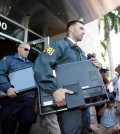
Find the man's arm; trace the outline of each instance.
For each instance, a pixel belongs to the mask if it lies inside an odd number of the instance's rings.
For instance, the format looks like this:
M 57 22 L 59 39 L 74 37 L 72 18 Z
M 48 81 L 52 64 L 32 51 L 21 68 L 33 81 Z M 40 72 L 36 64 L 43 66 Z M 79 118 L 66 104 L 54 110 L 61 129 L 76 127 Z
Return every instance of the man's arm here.
M 53 74 L 53 70 L 55 69 L 56 65 L 60 64 L 61 63 L 64 56 L 64 54 L 67 48 L 66 44 L 63 43 L 66 41 L 57 41 L 53 43 L 49 46 L 40 54 L 39 55 L 36 60 L 34 64 L 33 68 L 35 72 L 35 78 L 38 85 L 40 89 L 41 89 L 46 92 L 53 94 L 53 92 L 54 92 L 59 88 L 57 82 L 56 78 Z
M 102 106 L 98 112 L 98 115 L 102 116 L 104 114 L 107 104 L 104 104 L 104 106 Z
M 13 88 L 9 80 L 8 79 L 9 69 L 10 63 L 8 61 L 8 57 L 4 57 L 1 61 L 0 59 L 0 90 L 6 93 L 8 93 L 6 94 L 10 97 L 12 97 L 16 96 L 17 91 L 15 90 L 17 89 Z
M 118 115 L 120 115 L 120 107 L 119 106 L 115 106 L 117 114 Z
M 4 91 L 2 92 L 7 92 L 8 88 L 12 87 L 11 86 L 10 82 L 8 80 L 9 66 L 7 61 L 7 57 L 5 57 L 1 60 L 0 61 L 0 90 Z
M 57 105 L 60 106 L 66 105 L 65 97 L 65 93 L 73 93 L 73 92 L 66 90 L 68 89 L 63 89 L 60 87 L 58 87 L 57 81 L 55 76 L 53 74 L 54 67 L 58 64 L 60 58 L 61 59 L 64 55 L 64 51 L 66 50 L 65 46 L 66 45 L 61 43 L 63 42 L 58 42 L 54 43 L 50 46 L 44 50 L 45 51 L 41 53 L 36 60 L 34 64 L 35 78 L 38 85 L 40 89 L 46 92 L 53 94 L 54 99 Z

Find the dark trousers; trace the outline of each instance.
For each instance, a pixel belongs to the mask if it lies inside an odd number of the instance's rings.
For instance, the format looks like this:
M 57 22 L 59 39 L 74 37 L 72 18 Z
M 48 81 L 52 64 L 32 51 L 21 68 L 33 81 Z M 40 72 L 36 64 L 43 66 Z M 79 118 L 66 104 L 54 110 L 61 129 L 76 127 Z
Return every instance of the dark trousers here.
M 61 131 L 61 134 L 84 134 L 85 132 L 84 133 L 86 122 L 86 110 L 84 109 L 85 110 L 77 109 L 72 109 L 74 110 L 64 111 L 66 112 L 61 112 L 58 114 L 58 118 Z
M 2 129 L 1 127 L 2 131 L 2 134 L 28 134 L 30 129 L 33 122 L 35 122 L 35 117 L 34 106 L 34 102 L 28 101 L 24 101 L 16 102 L 15 101 L 2 105 Z

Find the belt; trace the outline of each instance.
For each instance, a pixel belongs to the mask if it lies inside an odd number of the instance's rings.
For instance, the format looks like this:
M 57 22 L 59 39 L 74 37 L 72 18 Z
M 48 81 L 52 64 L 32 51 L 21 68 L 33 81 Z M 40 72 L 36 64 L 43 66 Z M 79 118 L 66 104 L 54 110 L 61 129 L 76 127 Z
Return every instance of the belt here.
M 18 98 L 14 100 L 16 101 L 14 102 L 20 103 L 24 103 L 22 102 L 27 103 L 34 104 L 34 100 L 29 100 L 28 98 L 28 100 L 24 98 Z

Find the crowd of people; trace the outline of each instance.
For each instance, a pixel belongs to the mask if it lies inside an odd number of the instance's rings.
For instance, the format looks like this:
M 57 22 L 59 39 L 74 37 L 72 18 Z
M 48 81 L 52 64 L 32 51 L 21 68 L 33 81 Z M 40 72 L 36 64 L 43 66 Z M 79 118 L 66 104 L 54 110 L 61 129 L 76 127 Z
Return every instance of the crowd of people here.
M 119 134 L 120 126 L 120 119 L 119 121 L 120 114 L 119 97 L 119 81 L 120 69 L 120 65 L 118 65 L 115 69 L 116 73 L 114 77 L 110 79 L 110 73 L 109 69 L 101 69 L 100 71 L 104 84 L 110 100 L 109 101 L 109 102 L 102 105 L 96 106 L 94 106 L 90 107 L 90 112 L 89 112 L 91 119 L 91 124 L 90 122 L 89 130 L 90 130 L 96 134 Z
M 56 79 L 53 73 L 54 68 L 58 65 L 80 61 L 87 60 L 87 58 L 85 54 L 82 50 L 77 44 L 78 41 L 81 41 L 85 33 L 83 22 L 76 20 L 72 20 L 74 21 L 69 22 L 66 28 L 66 37 L 62 40 L 58 40 L 50 44 L 43 52 L 39 54 L 34 64 L 30 62 L 27 58 L 30 51 L 30 45 L 27 43 L 21 43 L 18 47 L 18 52 L 14 55 L 7 56 L 3 57 L 0 61 L 0 90 L 7 94 L 10 100 L 1 104 L 1 111 L 2 111 L 1 115 L 2 119 L 1 128 L 1 134 L 62 134 L 84 134 L 93 132 L 97 134 L 113 134 L 118 133 L 120 120 L 117 118 L 120 114 L 120 100 L 119 91 L 120 86 L 119 82 L 120 70 L 120 65 L 114 70 L 118 73 L 113 79 L 109 80 L 109 69 L 101 69 L 102 65 L 98 60 L 95 54 L 90 57 L 91 61 L 96 68 L 100 69 L 101 74 L 107 91 L 110 99 L 110 101 L 106 103 L 101 106 L 95 107 L 97 106 L 92 106 L 88 108 L 75 108 L 55 114 L 40 116 L 38 113 L 38 98 L 37 89 L 31 90 L 30 92 L 24 93 L 19 97 L 17 97 L 17 91 L 14 86 L 11 84 L 8 76 L 10 72 L 14 71 L 18 69 L 21 69 L 29 67 L 33 67 L 33 72 L 38 88 L 43 91 L 52 94 L 57 106 L 59 107 L 66 106 L 65 94 L 73 94 L 73 91 L 59 87 Z M 114 88 L 112 88 L 112 83 L 113 85 Z

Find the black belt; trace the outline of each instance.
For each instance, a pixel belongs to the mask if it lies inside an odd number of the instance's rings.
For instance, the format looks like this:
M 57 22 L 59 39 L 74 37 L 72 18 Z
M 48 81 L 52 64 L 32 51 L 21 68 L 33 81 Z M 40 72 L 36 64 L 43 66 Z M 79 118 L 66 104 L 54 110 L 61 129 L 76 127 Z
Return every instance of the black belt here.
M 34 99 L 28 99 L 22 98 L 19 98 L 15 99 L 15 102 L 20 103 L 25 103 L 34 104 L 35 103 Z

